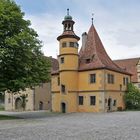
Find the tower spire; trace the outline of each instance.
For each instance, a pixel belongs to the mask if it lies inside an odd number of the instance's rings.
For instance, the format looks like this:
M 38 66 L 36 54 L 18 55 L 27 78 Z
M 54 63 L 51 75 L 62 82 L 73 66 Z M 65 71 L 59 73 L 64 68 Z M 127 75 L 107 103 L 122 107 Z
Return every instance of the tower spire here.
M 68 38 L 66 37 L 74 38 L 78 40 L 80 39 L 76 34 L 75 36 L 74 29 L 74 23 L 75 23 L 72 18 L 72 17 L 69 13 L 69 8 L 67 8 L 67 10 L 66 17 L 65 15 L 63 22 L 62 20 L 63 28 L 63 34 L 58 37 L 57 39 L 60 40 L 62 38 Z
M 69 15 L 69 8 L 67 8 L 67 15 Z
M 93 19 L 94 13 L 92 13 L 92 19 L 91 17 L 92 22 L 92 26 L 93 24 Z

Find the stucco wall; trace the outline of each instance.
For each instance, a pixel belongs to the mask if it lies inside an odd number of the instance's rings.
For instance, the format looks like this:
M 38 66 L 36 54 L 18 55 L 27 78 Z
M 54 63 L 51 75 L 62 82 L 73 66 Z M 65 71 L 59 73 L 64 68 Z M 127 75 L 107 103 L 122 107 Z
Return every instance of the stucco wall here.
M 36 87 L 34 93 L 35 91 L 35 110 L 39 110 L 39 105 L 41 101 L 43 104 L 43 108 L 41 109 L 46 110 L 51 110 L 51 84 L 49 83 L 43 83 L 45 84 L 40 84 L 40 86 Z
M 14 110 L 12 111 L 16 110 L 15 106 L 15 102 L 17 98 L 21 98 L 22 95 L 26 95 L 27 96 L 26 101 L 26 106 L 25 110 L 33 110 L 33 90 L 29 89 L 26 89 L 26 91 L 20 91 L 20 93 L 15 93 L 17 94 L 11 93 L 7 93 L 6 91 L 5 96 L 5 110 Z M 24 109 L 20 109 L 21 111 Z

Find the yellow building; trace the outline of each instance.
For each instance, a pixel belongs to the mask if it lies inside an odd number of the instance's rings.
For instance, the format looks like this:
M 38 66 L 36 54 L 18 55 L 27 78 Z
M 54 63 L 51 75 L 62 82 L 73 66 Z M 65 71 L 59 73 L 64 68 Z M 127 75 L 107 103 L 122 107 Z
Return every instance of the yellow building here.
M 131 74 L 122 69 L 118 66 L 110 59 L 105 50 L 100 39 L 92 22 L 92 24 L 88 32 L 82 34 L 82 46 L 80 51 L 78 54 L 78 42 L 80 38 L 74 33 L 74 29 L 73 27 L 75 22 L 73 21 L 71 16 L 69 15 L 69 11 L 67 11 L 67 15 L 64 18 L 63 23 L 62 21 L 64 31 L 57 39 L 59 42 L 59 56 L 58 54 L 59 70 L 57 71 L 53 71 L 52 74 L 51 86 L 52 92 L 52 111 L 57 112 L 99 112 L 114 111 L 118 109 L 125 109 L 123 98 L 123 96 L 126 90 L 126 84 L 124 85 L 123 83 L 124 79 L 126 83 L 130 82 L 130 76 Z

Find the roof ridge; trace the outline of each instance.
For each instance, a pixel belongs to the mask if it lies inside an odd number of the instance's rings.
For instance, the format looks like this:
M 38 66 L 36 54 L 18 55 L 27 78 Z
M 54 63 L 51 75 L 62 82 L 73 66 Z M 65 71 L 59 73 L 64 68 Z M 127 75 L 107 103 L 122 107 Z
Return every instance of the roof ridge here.
M 95 37 L 95 33 L 98 35 L 96 30 L 93 24 L 90 26 L 93 27 L 93 30 L 95 30 L 95 32 L 93 32 L 94 33 L 94 37 Z M 95 51 L 97 52 L 97 44 L 95 38 L 93 41 L 94 41 L 95 44 Z M 100 59 L 98 55 L 98 53 L 97 53 L 97 56 L 100 62 L 104 65 L 105 68 L 105 66 Z M 102 41 L 100 40 L 100 41 Z M 100 39 L 100 38 L 99 38 Z
M 122 69 L 117 65 L 115 64 L 111 58 L 110 58 L 105 49 L 99 36 L 95 28 L 94 26 L 94 28 L 95 32 L 94 31 L 94 35 L 95 33 L 96 32 L 98 38 L 100 43 L 101 43 L 102 49 L 103 49 L 106 56 L 108 57 L 109 61 L 113 63 L 117 68 Z M 97 39 L 96 41 L 95 39 L 95 45 L 96 43 Z M 102 63 L 105 65 L 103 61 Z M 95 49 L 97 47 L 96 45 Z M 101 61 L 101 60 L 100 59 L 100 61 Z
M 140 57 L 136 57 L 134 58 L 130 58 L 118 59 L 114 59 L 113 61 L 126 60 L 139 59 L 140 59 Z

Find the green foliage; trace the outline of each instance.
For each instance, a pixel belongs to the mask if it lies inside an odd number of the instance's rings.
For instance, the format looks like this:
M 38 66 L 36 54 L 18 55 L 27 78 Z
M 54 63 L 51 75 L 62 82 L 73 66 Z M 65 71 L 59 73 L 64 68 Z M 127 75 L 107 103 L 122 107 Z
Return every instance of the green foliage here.
M 5 109 L 3 105 L 0 105 L 0 111 L 4 111 Z
M 0 91 L 8 91 L 17 92 L 21 90 L 25 90 L 25 88 L 29 87 L 33 87 L 39 84 L 39 83 L 43 83 L 49 81 L 50 77 L 50 61 L 42 54 L 41 49 L 42 46 L 37 34 L 30 26 L 31 25 L 29 20 L 25 20 L 24 18 L 24 14 L 21 10 L 19 6 L 17 6 L 15 2 L 11 0 L 0 0 Z
M 26 104 L 26 98 L 27 98 L 25 94 L 21 95 L 23 96 L 19 96 L 22 98 L 22 107 L 25 112 Z
M 126 106 L 126 109 L 130 109 L 135 110 L 133 109 L 140 110 L 140 90 L 131 83 L 128 84 L 128 89 L 124 97 Z
M 0 92 L 0 103 L 3 102 L 4 104 L 4 98 L 5 96 L 3 95 L 5 94 Z

